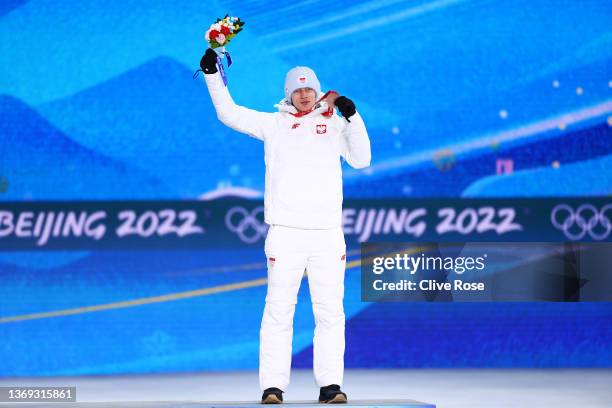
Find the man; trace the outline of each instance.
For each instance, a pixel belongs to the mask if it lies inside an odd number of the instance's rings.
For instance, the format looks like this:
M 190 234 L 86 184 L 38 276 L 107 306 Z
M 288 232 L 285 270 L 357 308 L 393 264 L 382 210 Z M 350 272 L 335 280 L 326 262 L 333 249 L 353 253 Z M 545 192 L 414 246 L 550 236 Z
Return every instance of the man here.
M 364 123 L 351 99 L 332 93 L 323 102 L 319 82 L 314 72 L 308 67 L 295 67 L 287 73 L 285 83 L 285 97 L 277 106 L 279 112 L 271 113 L 258 112 L 235 104 L 217 71 L 217 54 L 208 48 L 200 63 L 211 98 L 219 120 L 231 128 L 263 141 L 266 167 L 264 200 L 265 208 L 265 222 L 270 225 L 265 244 L 265 251 L 268 262 L 268 287 L 260 334 L 260 386 L 263 391 L 262 403 L 282 403 L 282 394 L 289 384 L 292 348 L 293 319 L 299 286 L 305 270 L 307 270 L 316 328 L 313 339 L 315 380 L 320 388 L 319 402 L 346 403 L 348 398 L 340 389 L 343 379 L 345 342 L 344 338 L 345 318 L 343 307 L 346 247 L 341 226 L 342 210 L 342 191 L 341 156 L 354 168 L 364 168 L 370 165 L 370 143 Z M 334 113 L 333 104 L 342 112 L 342 118 Z

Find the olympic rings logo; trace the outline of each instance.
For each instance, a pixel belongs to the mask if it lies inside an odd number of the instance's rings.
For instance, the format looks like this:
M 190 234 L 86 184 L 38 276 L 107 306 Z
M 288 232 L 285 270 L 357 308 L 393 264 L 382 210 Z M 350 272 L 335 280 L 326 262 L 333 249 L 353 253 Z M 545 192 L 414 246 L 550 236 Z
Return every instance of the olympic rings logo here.
M 551 221 L 554 227 L 564 232 L 565 236 L 569 239 L 574 241 L 582 239 L 588 233 L 591 238 L 595 240 L 603 240 L 607 238 L 612 230 L 612 224 L 610 219 L 605 213 L 612 208 L 612 204 L 606 204 L 599 212 L 595 206 L 588 204 L 584 204 L 578 207 L 575 212 L 571 206 L 564 204 L 559 204 L 552 209 L 551 216 Z M 597 225 L 601 225 L 600 229 Z
M 232 207 L 227 213 L 225 217 L 225 224 L 229 230 L 237 234 L 242 241 L 249 244 L 255 243 L 266 236 L 268 227 L 262 219 L 258 218 L 264 211 L 264 207 L 260 206 L 254 209 L 250 212 L 242 207 Z

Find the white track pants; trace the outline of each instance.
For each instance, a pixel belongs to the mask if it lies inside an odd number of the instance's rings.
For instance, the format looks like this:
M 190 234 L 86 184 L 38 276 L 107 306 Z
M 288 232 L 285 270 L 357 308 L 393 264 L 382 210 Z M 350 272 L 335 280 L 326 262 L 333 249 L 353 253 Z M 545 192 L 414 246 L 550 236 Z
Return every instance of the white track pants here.
M 275 386 L 285 392 L 289 383 L 292 351 L 293 320 L 298 291 L 305 269 L 307 270 L 311 298 L 316 327 L 313 341 L 314 357 L 313 361 L 315 380 L 319 387 L 334 384 L 343 385 L 345 338 L 345 317 L 343 308 L 345 259 L 346 248 L 342 228 L 323 230 L 307 230 L 275 225 L 270 227 L 265 244 L 265 250 L 268 261 L 268 282 L 266 302 L 261 325 L 259 374 L 261 390 Z

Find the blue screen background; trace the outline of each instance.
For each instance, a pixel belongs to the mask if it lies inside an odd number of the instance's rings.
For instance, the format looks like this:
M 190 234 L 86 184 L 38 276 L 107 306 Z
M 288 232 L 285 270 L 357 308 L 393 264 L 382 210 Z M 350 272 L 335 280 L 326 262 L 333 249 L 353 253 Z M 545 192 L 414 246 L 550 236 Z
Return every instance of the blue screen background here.
M 345 168 L 345 198 L 611 196 L 612 185 L 612 3 L 605 0 L 566 1 L 488 0 L 267 1 L 84 1 L 4 0 L 0 5 L 0 201 L 41 201 L 198 199 L 210 193 L 236 187 L 258 196 L 264 189 L 263 145 L 258 141 L 228 129 L 218 121 L 202 78 L 191 78 L 205 49 L 204 32 L 215 19 L 229 13 L 246 21 L 245 29 L 228 46 L 234 64 L 227 70 L 229 90 L 238 104 L 270 113 L 283 97 L 284 74 L 296 64 L 314 68 L 324 90 L 334 89 L 352 99 L 366 122 L 372 145 L 372 166 L 363 172 Z M 225 251 L 100 251 L 0 252 L 0 317 L 31 316 L 19 322 L 0 323 L 0 376 L 51 375 L 243 369 L 257 368 L 259 327 L 266 285 L 152 303 L 149 298 L 265 278 L 265 259 L 261 247 L 239 247 Z M 612 309 L 609 303 L 370 304 L 359 301 L 359 267 L 348 267 L 346 281 L 347 367 L 608 367 L 612 365 Z M 313 319 L 304 280 L 295 320 L 294 366 L 311 367 Z M 498 160 L 513 166 L 511 174 L 497 175 Z M 31 317 L 49 311 L 65 311 L 60 317 Z M 107 305 L 90 314 L 83 307 Z M 134 300 L 130 307 L 116 303 Z

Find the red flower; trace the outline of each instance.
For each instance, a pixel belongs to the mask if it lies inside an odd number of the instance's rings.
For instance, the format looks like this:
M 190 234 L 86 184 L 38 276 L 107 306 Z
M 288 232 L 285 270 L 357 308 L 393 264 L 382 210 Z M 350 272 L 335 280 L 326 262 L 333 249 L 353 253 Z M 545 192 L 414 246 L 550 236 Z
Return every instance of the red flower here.
M 215 30 L 211 30 L 209 34 L 209 39 L 212 40 L 216 39 L 216 37 L 220 34 L 219 31 Z
M 230 34 L 230 29 L 226 26 L 221 26 L 221 33 L 225 35 L 226 36 Z

